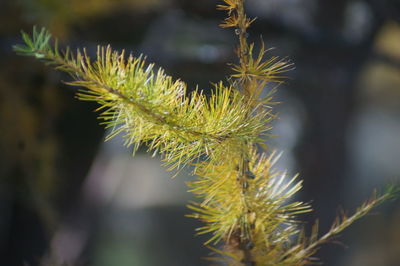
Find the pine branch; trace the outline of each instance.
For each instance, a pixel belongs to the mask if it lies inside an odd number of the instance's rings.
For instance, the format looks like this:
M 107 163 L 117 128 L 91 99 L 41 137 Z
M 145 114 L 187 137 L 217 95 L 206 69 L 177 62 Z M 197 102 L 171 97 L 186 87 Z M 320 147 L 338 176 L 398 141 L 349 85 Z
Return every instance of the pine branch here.
M 350 217 L 340 216 L 327 233 L 318 238 L 318 223 L 314 226 L 310 237 L 306 237 L 297 216 L 311 211 L 311 205 L 293 200 L 295 194 L 302 189 L 302 181 L 296 176 L 288 179 L 286 173 L 276 170 L 274 166 L 279 157 L 275 152 L 258 153 L 258 146 L 263 144 L 275 115 L 272 108 L 275 102 L 272 95 L 275 89 L 270 90 L 265 98 L 258 97 L 268 83 L 281 83 L 283 74 L 294 66 L 286 60 L 275 57 L 265 59 L 266 51 L 263 43 L 258 55 L 254 57 L 254 45 L 247 42 L 247 29 L 254 20 L 247 17 L 244 11 L 244 0 L 223 0 L 224 4 L 217 7 L 229 14 L 222 27 L 234 27 L 240 41 L 237 50 L 239 63 L 233 66 L 230 87 L 218 82 L 209 98 L 199 90 L 188 94 L 186 84 L 165 74 L 162 69 L 155 70 L 154 64 L 147 64 L 142 57 L 125 56 L 125 52 L 113 51 L 110 46 L 98 47 L 95 59 L 89 57 L 85 49 L 72 53 L 68 47 L 65 51 L 59 50 L 57 41 L 51 42 L 52 37 L 47 30 L 34 28 L 32 36 L 22 32 L 24 44 L 13 46 L 18 54 L 34 57 L 71 75 L 74 80 L 66 84 L 79 87 L 78 99 L 99 103 L 99 117 L 112 132 L 107 139 L 122 133 L 126 146 L 132 146 L 135 152 L 141 144 L 146 144 L 150 151 L 162 153 L 165 162 L 172 169 L 192 164 L 198 179 L 188 184 L 191 192 L 200 200 L 187 206 L 194 212 L 188 216 L 204 221 L 204 226 L 198 229 L 198 234 L 209 234 L 211 238 L 204 244 L 232 265 L 288 265 L 293 266 L 313 264 L 313 257 L 320 245 L 330 240 L 354 222 L 364 216 L 373 208 L 396 195 L 400 189 L 393 187 L 381 195 L 375 194 Z M 224 243 L 222 249 L 214 247 L 220 242 Z
M 51 36 L 44 28 L 40 31 L 34 30 L 31 38 L 28 34 L 22 33 L 26 45 L 13 47 L 17 53 L 28 56 L 33 56 L 55 66 L 59 70 L 69 73 L 75 80 L 67 84 L 87 88 L 78 93 L 79 99 L 87 101 L 97 101 L 101 106 L 97 109 L 102 111 L 100 117 L 108 127 L 114 128 L 109 138 L 123 132 L 126 145 L 133 145 L 135 151 L 141 143 L 149 144 L 149 149 L 163 153 L 166 162 L 175 168 L 185 165 L 205 155 L 212 161 L 224 161 L 226 154 L 233 154 L 239 151 L 244 142 L 262 142 L 262 137 L 270 128 L 269 122 L 274 118 L 271 112 L 262 106 L 269 104 L 266 100 L 254 107 L 248 106 L 239 92 L 220 83 L 215 85 L 215 90 L 210 98 L 206 98 L 201 91 L 196 91 L 187 96 L 186 84 L 179 80 L 174 81 L 171 77 L 165 75 L 163 70 L 154 71 L 154 65 L 146 65 L 144 60 L 130 56 L 126 59 L 123 51 L 120 53 L 112 51 L 110 47 L 99 47 L 96 59 L 92 62 L 85 50 L 77 51 L 75 56 L 67 47 L 66 52 L 60 52 L 56 40 L 54 49 L 50 44 Z M 248 112 L 253 114 L 251 118 L 246 117 Z
M 348 216 L 343 212 L 341 216 L 337 217 L 330 230 L 319 238 L 318 235 L 318 222 L 315 223 L 310 237 L 308 239 L 303 235 L 299 236 L 297 245 L 294 245 L 281 256 L 279 265 L 307 265 L 314 264 L 309 258 L 316 253 L 321 245 L 331 241 L 352 224 L 368 214 L 372 209 L 377 207 L 386 201 L 396 199 L 399 195 L 400 191 L 400 187 L 391 185 L 382 193 L 379 193 L 375 190 L 369 200 L 365 201 L 361 206 L 357 208 L 353 215 Z
M 253 60 L 253 52 L 254 44 L 248 44 L 247 40 L 248 36 L 247 29 L 255 19 L 248 18 L 244 11 L 244 0 L 224 0 L 225 5 L 218 5 L 219 9 L 228 11 L 228 17 L 221 26 L 224 27 L 233 27 L 239 38 L 239 44 L 237 50 L 240 65 L 234 65 L 233 70 L 237 73 L 232 75 L 233 78 L 237 78 L 239 86 L 250 105 L 256 105 L 259 99 L 259 96 L 266 84 L 278 80 L 278 75 L 288 70 L 291 65 L 284 61 L 275 62 L 277 58 L 273 58 L 266 62 L 263 62 L 265 50 L 263 45 L 257 59 Z M 239 222 L 227 235 L 226 243 L 232 243 L 228 249 L 236 249 L 242 253 L 241 263 L 252 265 L 256 263 L 257 258 L 256 254 L 258 250 L 252 250 L 258 236 L 270 233 L 263 230 L 255 230 L 255 226 L 256 221 L 260 220 L 258 216 L 263 213 L 262 210 L 253 211 L 251 207 L 254 202 L 259 203 L 259 198 L 249 190 L 249 185 L 255 176 L 251 170 L 249 156 L 255 144 L 251 142 L 242 152 L 240 159 L 237 163 L 239 170 L 236 181 L 239 188 L 238 194 L 239 196 L 238 200 L 243 206 L 236 215 Z M 269 246 L 269 239 L 254 247 L 262 247 Z M 237 239 L 232 242 L 230 232 L 237 232 Z M 262 177 L 263 182 L 268 182 L 269 176 Z M 259 186 L 250 187 L 258 193 Z M 249 219 L 249 213 L 254 217 L 250 223 Z M 265 228 L 276 228 L 266 224 Z M 262 191 L 262 193 L 268 195 L 268 191 Z M 274 212 L 270 208 L 268 215 Z M 261 205 L 269 202 L 262 201 Z M 283 219 L 282 224 L 287 220 Z M 250 113 L 247 117 L 251 117 Z

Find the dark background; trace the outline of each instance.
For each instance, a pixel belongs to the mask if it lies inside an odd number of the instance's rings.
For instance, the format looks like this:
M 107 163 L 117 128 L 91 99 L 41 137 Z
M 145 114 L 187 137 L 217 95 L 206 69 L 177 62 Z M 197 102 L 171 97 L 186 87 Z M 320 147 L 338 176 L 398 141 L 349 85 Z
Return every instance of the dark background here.
M 115 48 L 146 54 L 149 61 L 165 68 L 168 73 L 187 82 L 190 87 L 211 88 L 210 83 L 223 79 L 230 73 L 228 62 L 235 62 L 234 48 L 237 42 L 232 30 L 224 30 L 218 27 L 225 14 L 215 10 L 216 1 L 166 0 L 2 0 L 0 4 L 0 235 L 0 265 L 117 265 L 210 265 L 200 258 L 208 255 L 208 250 L 202 247 L 203 238 L 193 236 L 198 223 L 184 216 L 188 211 L 184 206 L 191 197 L 184 185 L 189 171 L 184 171 L 175 179 L 161 167 L 158 157 L 152 158 L 142 150 L 134 158 L 118 139 L 103 144 L 104 131 L 96 119 L 95 105 L 77 101 L 74 97 L 74 89 L 62 84 L 70 78 L 30 58 L 17 57 L 11 50 L 12 45 L 21 42 L 19 30 L 31 31 L 33 24 L 45 26 L 64 43 L 76 47 L 85 46 L 92 53 L 98 44 L 110 44 Z M 319 217 L 322 232 L 327 231 L 341 207 L 351 211 L 370 195 L 371 191 L 388 183 L 398 183 L 400 171 L 400 2 L 396 0 L 319 1 L 315 0 L 247 0 L 248 15 L 259 17 L 250 30 L 250 39 L 258 45 L 261 34 L 268 47 L 275 47 L 268 55 L 288 56 L 297 67 L 290 73 L 288 82 L 280 87 L 277 97 L 282 103 L 277 109 L 280 115 L 274 129 L 279 138 L 267 141 L 271 148 L 284 151 L 280 166 L 293 174 L 299 172 L 304 181 L 304 188 L 299 198 L 313 203 L 315 214 L 303 216 L 307 226 Z M 400 206 L 398 201 L 385 204 L 375 211 L 380 214 L 365 217 L 340 236 L 340 244 L 326 244 L 317 255 L 327 265 L 400 266 Z

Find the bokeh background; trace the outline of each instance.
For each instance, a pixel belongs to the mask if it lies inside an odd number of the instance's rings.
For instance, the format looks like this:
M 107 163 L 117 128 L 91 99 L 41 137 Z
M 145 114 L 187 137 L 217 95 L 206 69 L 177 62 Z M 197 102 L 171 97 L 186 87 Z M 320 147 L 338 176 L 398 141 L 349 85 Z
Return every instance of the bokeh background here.
M 132 159 L 130 150 L 122 146 L 119 139 L 103 143 L 105 132 L 96 119 L 95 105 L 77 101 L 74 97 L 75 90 L 62 83 L 70 78 L 30 58 L 17 57 L 11 50 L 12 45 L 21 42 L 19 30 L 31 31 L 33 25 L 47 26 L 63 43 L 76 47 L 85 46 L 92 53 L 98 44 L 111 44 L 115 48 L 146 54 L 149 61 L 165 68 L 169 74 L 183 79 L 192 87 L 211 88 L 210 83 L 223 79 L 230 73 L 228 62 L 235 62 L 234 48 L 236 41 L 233 31 L 218 28 L 225 14 L 215 10 L 216 0 L 1 0 L 0 8 L 0 265 L 10 266 L 25 265 L 162 266 L 210 265 L 201 258 L 209 254 L 201 244 L 204 238 L 194 236 L 194 229 L 200 224 L 184 216 L 188 211 L 184 206 L 191 197 L 186 191 L 185 181 L 190 180 L 189 170 L 182 171 L 176 179 L 161 166 L 159 157 L 152 158 L 142 150 Z M 340 206 L 350 211 L 370 196 L 371 191 L 388 183 L 398 183 L 400 175 L 400 2 L 396 0 L 247 0 L 248 15 L 259 17 L 250 30 L 250 39 L 258 45 L 261 34 L 268 47 L 276 47 L 268 54 L 291 58 L 297 68 L 290 72 L 288 82 L 280 87 L 276 97 L 283 103 L 277 108 L 281 118 L 274 123 L 274 132 L 280 137 L 267 141 L 270 147 L 284 152 L 279 166 L 293 174 L 299 172 L 304 180 L 304 189 L 299 198 L 312 202 L 316 213 L 303 216 L 307 226 L 319 217 L 322 232 L 327 230 L 337 214 Z M 400 266 L 400 201 L 385 204 L 375 211 L 379 215 L 371 215 L 358 222 L 340 236 L 340 244 L 326 244 L 317 254 L 327 266 Z

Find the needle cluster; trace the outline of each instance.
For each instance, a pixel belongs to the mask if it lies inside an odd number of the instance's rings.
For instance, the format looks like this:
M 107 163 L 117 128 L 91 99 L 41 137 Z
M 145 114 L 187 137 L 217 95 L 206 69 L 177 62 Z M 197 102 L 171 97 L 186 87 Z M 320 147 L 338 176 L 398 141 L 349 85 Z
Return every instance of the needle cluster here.
M 247 29 L 254 20 L 247 17 L 244 11 L 244 0 L 225 0 L 217 8 L 227 11 L 228 17 L 221 26 L 234 28 L 239 40 L 237 51 L 239 62 L 232 67 L 233 72 L 228 82 L 215 84 L 211 96 L 205 96 L 199 88 L 189 93 L 184 82 L 166 75 L 162 69 L 156 69 L 153 64 L 147 64 L 142 56 L 136 57 L 112 50 L 110 46 L 98 48 L 95 57 L 91 58 L 85 49 L 72 52 L 68 48 L 62 52 L 47 30 L 34 28 L 32 36 L 22 33 L 24 44 L 13 47 L 21 55 L 32 56 L 71 75 L 72 80 L 67 84 L 80 87 L 77 95 L 80 100 L 98 102 L 99 117 L 104 125 L 112 130 L 108 138 L 122 134 L 126 145 L 136 150 L 144 143 L 154 154 L 159 153 L 171 169 L 177 169 L 188 164 L 192 165 L 197 179 L 189 184 L 189 189 L 199 200 L 187 206 L 194 212 L 188 216 L 204 221 L 204 226 L 198 229 L 198 234 L 209 234 L 210 238 L 205 244 L 217 254 L 213 259 L 221 259 L 233 265 L 308 265 L 313 263 L 312 257 L 318 249 L 319 245 L 328 241 L 381 202 L 393 197 L 398 190 L 392 187 L 384 194 L 375 194 L 352 215 L 338 218 L 327 233 L 318 238 L 318 226 L 314 226 L 312 236 L 305 237 L 297 215 L 312 211 L 310 204 L 292 200 L 303 185 L 297 176 L 288 178 L 285 172 L 273 167 L 280 156 L 272 151 L 258 152 L 268 136 L 272 121 L 276 116 L 273 111 L 273 88 L 263 99 L 259 94 L 269 83 L 280 84 L 283 73 L 292 68 L 292 64 L 276 57 L 265 59 L 267 53 L 263 45 L 258 53 L 254 53 L 254 45 L 247 42 Z
M 38 58 L 49 64 L 54 65 L 56 69 L 69 73 L 74 79 L 69 85 L 81 87 L 77 95 L 79 99 L 87 101 L 94 101 L 99 104 L 100 118 L 105 126 L 112 129 L 110 138 L 122 133 L 127 146 L 133 146 L 134 152 L 142 144 L 146 144 L 152 152 L 162 154 L 165 162 L 175 168 L 183 166 L 205 156 L 210 163 L 219 162 L 230 159 L 225 154 L 237 154 L 245 143 L 262 143 L 264 134 L 271 128 L 269 122 L 273 117 L 270 108 L 264 108 L 269 104 L 267 99 L 260 101 L 256 106 L 251 106 L 244 100 L 244 96 L 230 85 L 226 87 L 222 82 L 215 84 L 212 95 L 208 97 L 198 90 L 188 94 L 186 84 L 180 80 L 176 80 L 165 74 L 161 68 L 155 70 L 153 64 L 146 64 L 142 57 L 135 58 L 131 55 L 126 57 L 124 52 L 113 51 L 110 46 L 104 47 L 98 47 L 95 60 L 91 60 L 86 51 L 77 50 L 75 54 L 68 49 L 63 52 L 59 51 L 56 40 L 53 47 L 50 43 L 51 35 L 45 28 L 38 32 L 35 28 L 31 38 L 26 32 L 22 35 L 25 42 L 25 46 L 14 46 L 17 53 Z

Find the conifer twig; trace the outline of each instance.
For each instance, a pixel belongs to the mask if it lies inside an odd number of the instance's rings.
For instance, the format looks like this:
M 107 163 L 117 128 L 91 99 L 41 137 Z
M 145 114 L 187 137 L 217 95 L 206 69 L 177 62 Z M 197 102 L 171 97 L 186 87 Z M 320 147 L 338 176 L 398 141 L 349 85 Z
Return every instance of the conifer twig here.
M 32 56 L 71 75 L 74 80 L 66 84 L 81 87 L 77 97 L 82 100 L 93 101 L 99 103 L 100 118 L 106 126 L 113 129 L 108 139 L 122 133 L 127 146 L 133 146 L 134 152 L 142 143 L 155 153 L 161 153 L 165 162 L 170 165 L 170 169 L 192 164 L 197 179 L 187 185 L 198 200 L 187 206 L 194 212 L 187 216 L 202 220 L 205 224 L 197 230 L 199 234 L 209 234 L 210 238 L 204 243 L 231 265 L 260 266 L 276 266 L 280 265 L 297 266 L 313 264 L 311 258 L 322 244 L 331 239 L 383 201 L 393 198 L 399 189 L 392 187 L 380 196 L 375 195 L 365 203 L 351 217 L 343 216 L 337 219 L 330 231 L 318 238 L 318 224 L 313 227 L 311 236 L 307 238 L 299 226 L 298 216 L 311 211 L 310 204 L 292 200 L 302 187 L 302 181 L 296 176 L 289 178 L 286 173 L 276 169 L 275 165 L 280 155 L 273 151 L 259 152 L 257 147 L 263 144 L 275 115 L 272 111 L 274 89 L 270 90 L 265 98 L 260 97 L 261 90 L 271 83 L 280 83 L 283 74 L 293 66 L 285 60 L 274 57 L 265 60 L 266 51 L 263 43 L 257 56 L 254 56 L 254 45 L 247 42 L 247 29 L 254 20 L 248 18 L 244 11 L 244 0 L 223 0 L 224 4 L 217 7 L 229 13 L 221 27 L 233 27 L 239 38 L 238 54 L 239 64 L 232 66 L 231 85 L 226 87 L 223 82 L 217 83 L 211 96 L 207 97 L 199 90 L 187 95 L 185 83 L 164 74 L 162 68 L 155 72 L 153 64 L 147 65 L 141 57 L 135 58 L 112 50 L 110 46 L 98 48 L 96 57 L 93 61 L 84 50 L 73 53 L 67 48 L 63 53 L 59 50 L 57 41 L 51 44 L 51 34 L 44 29 L 38 31 L 35 27 L 32 36 L 22 33 L 24 44 L 14 46 L 15 51 L 21 55 Z M 220 249 L 216 246 L 222 242 L 224 246 Z

